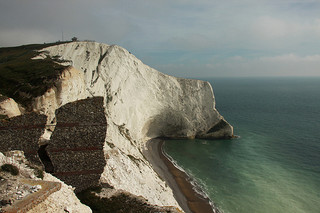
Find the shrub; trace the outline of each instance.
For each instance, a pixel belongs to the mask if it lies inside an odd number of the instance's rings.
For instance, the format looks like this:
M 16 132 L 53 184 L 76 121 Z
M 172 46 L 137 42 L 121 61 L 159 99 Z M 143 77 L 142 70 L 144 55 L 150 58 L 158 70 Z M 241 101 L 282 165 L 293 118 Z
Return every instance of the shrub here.
M 35 167 L 34 172 L 36 176 L 37 177 L 43 179 L 44 177 L 44 171 L 40 169 L 36 168 Z
M 19 174 L 19 170 L 16 166 L 9 164 L 5 164 L 1 166 L 1 170 L 7 172 L 8 172 L 15 176 Z
M 38 166 L 36 166 L 30 163 L 26 164 L 28 165 L 28 167 L 34 170 L 34 175 L 39 178 L 43 179 L 44 175 L 44 172 L 42 168 Z

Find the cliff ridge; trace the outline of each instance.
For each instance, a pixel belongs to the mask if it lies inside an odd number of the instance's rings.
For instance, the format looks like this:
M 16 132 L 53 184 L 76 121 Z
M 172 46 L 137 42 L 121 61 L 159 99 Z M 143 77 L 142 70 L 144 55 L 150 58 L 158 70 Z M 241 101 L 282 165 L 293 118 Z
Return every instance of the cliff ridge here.
M 69 103 L 93 97 L 103 97 L 102 105 L 106 121 L 106 131 L 103 149 L 105 165 L 99 181 L 112 186 L 116 189 L 123 190 L 136 195 L 145 197 L 152 204 L 163 206 L 173 206 L 180 207 L 174 197 L 172 191 L 153 169 L 142 153 L 147 150 L 146 143 L 150 139 L 159 137 L 174 138 L 231 138 L 233 134 L 233 128 L 219 113 L 215 107 L 215 99 L 211 85 L 204 81 L 178 78 L 164 74 L 144 64 L 132 54 L 123 48 L 115 45 L 110 45 L 93 42 L 70 42 L 46 47 L 38 51 L 38 54 L 31 60 L 43 60 L 54 58 L 60 66 L 66 67 L 48 90 L 43 94 L 33 98 L 31 110 L 47 116 L 47 126 L 41 137 L 42 143 L 50 144 L 51 135 L 55 133 L 55 126 L 59 121 L 56 116 L 56 110 Z

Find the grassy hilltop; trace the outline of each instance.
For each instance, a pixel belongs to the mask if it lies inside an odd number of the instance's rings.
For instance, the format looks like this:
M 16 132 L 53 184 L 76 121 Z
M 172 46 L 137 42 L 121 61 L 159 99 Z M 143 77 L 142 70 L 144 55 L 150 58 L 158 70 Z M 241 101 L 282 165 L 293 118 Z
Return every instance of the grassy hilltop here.
M 0 94 L 11 97 L 21 104 L 27 107 L 33 98 L 42 95 L 49 88 L 53 86 L 55 81 L 59 75 L 66 67 L 58 64 L 58 58 L 47 58 L 43 60 L 32 60 L 32 58 L 39 54 L 37 51 L 50 46 L 62 43 L 38 44 L 33 44 L 14 47 L 10 47 L 0 48 Z

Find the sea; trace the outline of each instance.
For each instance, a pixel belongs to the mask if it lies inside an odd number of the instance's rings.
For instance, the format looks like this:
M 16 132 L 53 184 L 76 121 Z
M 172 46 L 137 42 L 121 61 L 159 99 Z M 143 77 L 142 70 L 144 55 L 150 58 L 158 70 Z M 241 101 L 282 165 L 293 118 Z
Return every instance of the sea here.
M 234 128 L 234 132 L 239 138 L 227 140 L 170 140 L 165 142 L 164 150 L 181 167 L 191 176 L 220 210 L 225 213 L 320 213 L 320 77 L 266 77 L 264 78 L 225 78 L 203 79 L 210 82 L 214 91 L 217 109 Z

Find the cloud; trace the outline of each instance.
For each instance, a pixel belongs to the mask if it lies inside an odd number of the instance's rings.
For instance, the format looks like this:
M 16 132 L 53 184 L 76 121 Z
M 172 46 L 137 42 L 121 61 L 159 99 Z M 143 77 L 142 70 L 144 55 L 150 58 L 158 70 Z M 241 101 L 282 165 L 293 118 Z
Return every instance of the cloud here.
M 320 55 L 314 55 L 300 56 L 290 53 L 292 54 L 288 54 L 268 57 L 250 58 L 245 58 L 240 56 L 236 56 L 222 61 L 214 61 L 211 63 L 206 65 L 208 71 L 220 76 L 320 76 Z
M 253 33 L 259 38 L 264 40 L 283 38 L 295 38 L 303 36 L 320 36 L 319 31 L 320 33 L 320 23 L 319 19 L 312 20 L 308 22 L 304 22 L 300 21 L 300 22 L 293 20 L 286 20 L 273 17 L 265 16 L 263 17 L 259 17 L 253 25 Z
M 295 63 L 299 63 L 304 62 L 302 63 L 309 62 L 313 62 L 320 63 L 320 55 L 310 55 L 302 57 L 291 53 L 292 54 L 280 55 L 281 56 L 265 57 L 259 58 L 258 60 L 272 63 L 275 62 L 286 62 Z M 320 73 L 320 70 L 319 71 Z
M 203 77 L 203 78 L 210 77 L 238 77 L 242 76 L 255 77 L 287 76 L 316 76 L 320 77 L 320 55 L 315 55 L 299 56 L 291 53 L 282 55 L 268 57 L 248 58 L 240 56 L 235 56 L 221 60 L 218 58 L 212 58 L 211 63 L 199 64 L 197 62 L 185 63 L 175 63 L 159 65 L 156 66 L 157 69 L 168 74 L 174 74 L 175 76 L 196 78 Z
M 297 24 L 293 24 L 287 23 L 285 21 L 278 19 L 270 17 L 260 17 L 258 21 L 254 24 L 253 29 L 256 33 L 257 36 L 260 37 L 267 39 L 279 38 L 280 37 L 288 36 L 288 34 L 295 33 L 299 31 L 299 27 Z
M 272 60 L 280 68 L 280 62 L 285 74 L 291 73 L 287 70 L 296 70 L 291 67 L 291 63 L 303 64 L 316 62 L 306 60 L 303 56 L 314 56 L 319 55 L 320 45 L 319 41 L 320 31 L 320 21 L 319 16 L 320 2 L 316 0 L 214 0 L 178 0 L 174 1 L 166 0 L 147 1 L 143 0 L 130 1 L 126 0 L 94 0 L 90 1 L 78 0 L 57 0 L 53 1 L 47 0 L 12 0 L 8 1 L 0 1 L 0 46 L 19 45 L 29 43 L 38 43 L 61 40 L 63 30 L 65 40 L 75 36 L 81 39 L 88 39 L 110 44 L 117 44 L 128 49 L 148 65 L 161 68 L 165 72 L 194 75 L 224 74 L 231 75 L 233 70 L 235 75 L 247 75 L 247 69 L 254 68 L 269 70 L 270 65 L 266 60 Z M 271 58 L 283 56 L 295 62 L 278 58 Z M 180 65 L 174 71 L 175 63 Z M 184 64 L 188 72 L 183 71 Z M 260 68 L 263 64 L 267 68 Z M 215 68 L 213 72 L 210 66 Z

